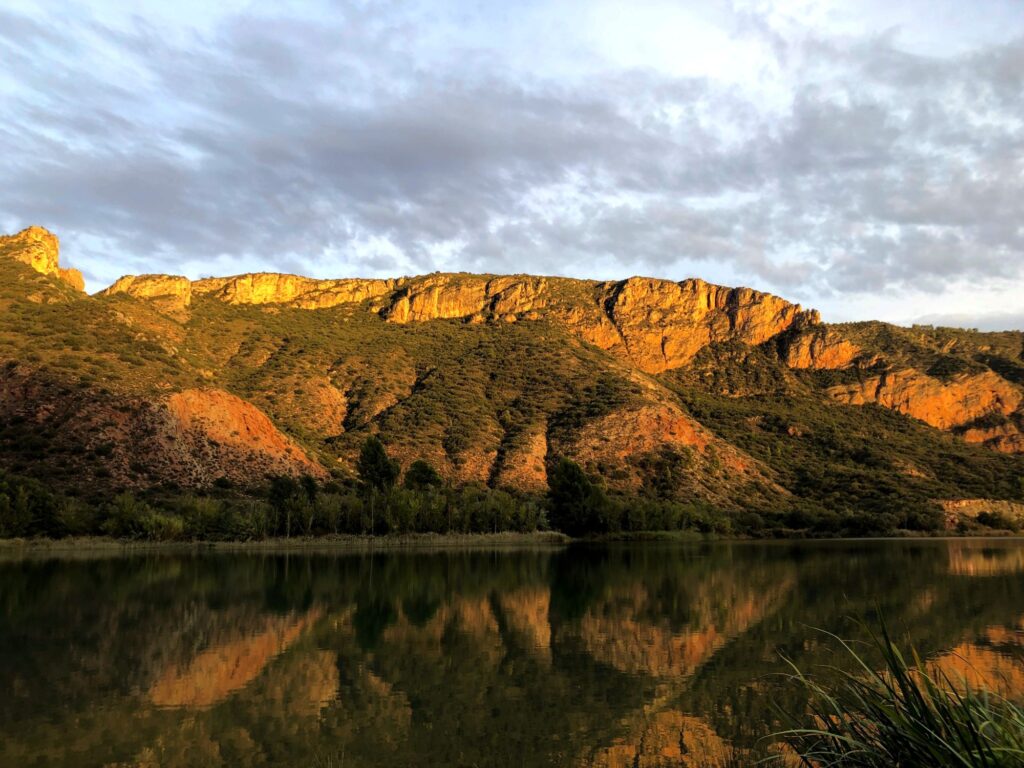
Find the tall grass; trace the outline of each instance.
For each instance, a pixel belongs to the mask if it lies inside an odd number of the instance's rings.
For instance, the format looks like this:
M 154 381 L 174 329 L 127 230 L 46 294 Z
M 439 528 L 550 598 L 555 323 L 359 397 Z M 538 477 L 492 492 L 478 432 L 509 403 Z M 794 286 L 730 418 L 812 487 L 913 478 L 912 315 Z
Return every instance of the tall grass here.
M 842 768 L 1000 768 L 1024 765 L 1024 710 L 1015 703 L 983 689 L 976 689 L 923 661 L 912 648 L 906 655 L 883 626 L 880 634 L 872 634 L 873 647 L 881 655 L 881 669 L 877 669 L 848 642 L 835 638 L 854 665 L 853 671 L 830 668 L 830 673 L 838 676 L 833 684 L 818 682 L 794 667 L 793 680 L 806 690 L 813 727 L 798 727 L 775 735 L 784 739 L 799 757 L 799 764 L 811 768 L 837 767 Z

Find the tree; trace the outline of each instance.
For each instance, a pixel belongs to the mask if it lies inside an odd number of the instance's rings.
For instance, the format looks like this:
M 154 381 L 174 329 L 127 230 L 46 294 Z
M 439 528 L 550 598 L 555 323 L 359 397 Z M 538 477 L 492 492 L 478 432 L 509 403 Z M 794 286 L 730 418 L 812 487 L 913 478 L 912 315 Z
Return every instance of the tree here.
M 432 487 L 439 487 L 443 484 L 443 480 L 437 471 L 428 463 L 421 459 L 413 462 L 405 473 L 404 484 L 407 489 L 421 491 L 426 490 Z
M 291 523 L 292 514 L 299 502 L 302 491 L 298 483 L 293 477 L 285 475 L 272 477 L 268 496 L 271 503 L 277 511 L 279 518 L 283 515 L 285 519 L 285 527 L 286 537 L 290 537 Z
M 389 458 L 385 448 L 379 438 L 371 435 L 363 444 L 356 466 L 357 472 L 369 497 L 370 505 L 371 522 L 370 529 L 371 534 L 375 532 L 375 516 L 376 496 L 380 493 L 387 493 L 394 485 L 400 474 L 400 466 L 397 461 Z
M 315 478 L 308 474 L 301 475 L 301 477 L 299 482 L 310 504 L 315 503 L 319 488 Z
M 400 474 L 400 466 L 397 461 L 389 458 L 382 442 L 375 436 L 369 436 L 363 445 L 356 466 L 359 478 L 367 488 L 382 491 L 386 491 L 393 487 Z
M 563 456 L 548 477 L 549 487 L 548 497 L 551 509 L 551 522 L 553 527 L 573 536 L 602 531 L 602 512 L 605 502 L 603 492 L 591 482 L 579 465 Z

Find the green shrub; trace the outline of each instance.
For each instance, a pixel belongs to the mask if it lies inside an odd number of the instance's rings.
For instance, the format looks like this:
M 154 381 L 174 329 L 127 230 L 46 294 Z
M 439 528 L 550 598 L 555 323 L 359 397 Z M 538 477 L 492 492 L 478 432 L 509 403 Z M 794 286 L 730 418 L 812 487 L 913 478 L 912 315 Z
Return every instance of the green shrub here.
M 153 514 L 153 510 L 144 502 L 137 499 L 129 492 L 124 492 L 114 497 L 103 509 L 103 521 L 100 526 L 101 531 L 108 535 L 120 538 L 136 538 L 143 537 L 146 533 L 146 526 L 143 520 Z
M 977 515 L 976 519 L 979 524 L 992 529 L 1008 531 L 1017 531 L 1020 527 L 1018 521 L 1005 513 L 998 511 L 983 511 Z

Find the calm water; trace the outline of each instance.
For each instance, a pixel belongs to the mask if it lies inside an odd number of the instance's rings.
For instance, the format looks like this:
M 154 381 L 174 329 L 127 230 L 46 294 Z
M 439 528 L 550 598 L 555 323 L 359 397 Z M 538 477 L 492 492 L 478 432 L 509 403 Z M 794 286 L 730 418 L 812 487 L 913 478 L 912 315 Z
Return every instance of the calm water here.
M 35 560 L 0 563 L 0 766 L 202 766 L 235 765 L 330 766 L 539 766 L 714 765 L 731 749 L 748 750 L 778 725 L 771 703 L 800 709 L 799 693 L 774 674 L 783 671 L 780 653 L 804 667 L 838 661 L 820 627 L 848 636 L 856 633 L 849 617 L 868 617 L 877 606 L 930 657 L 1004 689 L 1024 693 L 1024 543 L 1009 541 L 857 542 L 621 546 L 603 549 L 362 555 L 210 554 Z

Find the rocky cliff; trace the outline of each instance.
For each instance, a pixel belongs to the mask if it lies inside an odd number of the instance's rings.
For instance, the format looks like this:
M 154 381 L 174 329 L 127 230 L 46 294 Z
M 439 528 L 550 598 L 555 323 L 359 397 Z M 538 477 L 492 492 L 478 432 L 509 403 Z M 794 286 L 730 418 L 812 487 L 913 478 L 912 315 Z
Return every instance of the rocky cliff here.
M 59 242 L 57 237 L 43 227 L 31 226 L 14 235 L 0 237 L 0 258 L 6 257 L 25 264 L 41 274 L 54 277 L 80 291 L 84 291 L 84 278 L 78 269 L 63 268 L 59 267 Z
M 981 334 L 953 329 L 906 329 L 879 323 L 828 325 L 813 311 L 766 293 L 690 279 L 678 282 L 639 277 L 604 282 L 521 275 L 438 274 L 390 279 L 315 279 L 271 272 L 194 280 L 174 275 L 128 275 L 91 297 L 69 291 L 81 276 L 60 266 L 58 238 L 36 226 L 0 240 L 0 363 L 4 367 L 0 463 L 24 472 L 56 463 L 68 483 L 86 471 L 94 483 L 138 487 L 160 482 L 202 487 L 222 478 L 241 484 L 270 473 L 346 475 L 366 434 L 380 434 L 403 465 L 424 457 L 452 481 L 543 493 L 552 461 L 566 454 L 612 490 L 736 507 L 768 505 L 808 492 L 807 470 L 824 472 L 813 488 L 826 489 L 828 472 L 858 472 L 862 462 L 922 497 L 975 498 L 988 493 L 978 483 L 1000 483 L 1004 497 L 1024 472 L 1024 333 Z
M 164 275 L 124 276 L 100 295 L 126 293 L 137 298 L 162 300 L 177 310 L 190 306 L 193 295 L 210 297 L 233 305 L 283 305 L 307 310 L 365 304 L 388 322 L 402 324 L 457 319 L 472 323 L 550 320 L 563 325 L 589 343 L 627 358 L 645 372 L 656 373 L 685 364 L 708 344 L 733 339 L 756 346 L 788 330 L 819 324 L 819 314 L 774 296 L 744 288 L 725 288 L 694 279 L 677 282 L 636 277 L 617 282 L 595 283 L 558 278 L 449 274 L 382 280 L 356 279 L 320 280 L 287 274 L 257 273 L 224 278 L 208 278 L 189 283 L 186 278 Z

